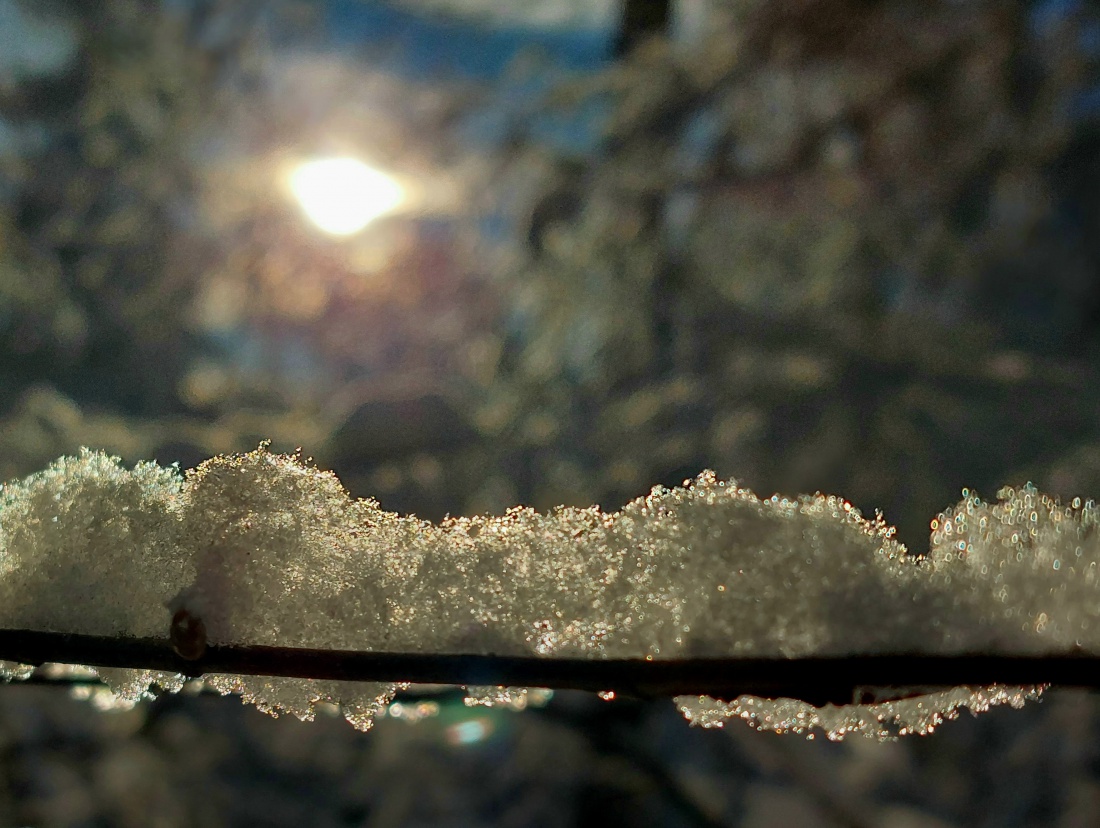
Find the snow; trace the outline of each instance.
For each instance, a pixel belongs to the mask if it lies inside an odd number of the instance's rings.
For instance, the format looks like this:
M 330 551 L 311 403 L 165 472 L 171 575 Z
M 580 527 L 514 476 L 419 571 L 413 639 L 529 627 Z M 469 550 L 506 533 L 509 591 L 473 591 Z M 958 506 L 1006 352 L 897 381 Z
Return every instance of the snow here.
M 692 724 L 704 727 L 721 727 L 730 719 L 739 718 L 761 731 L 806 733 L 813 739 L 813 729 L 821 729 L 830 740 L 838 740 L 853 734 L 884 740 L 910 734 L 927 735 L 945 720 L 956 718 L 960 708 L 969 708 L 973 714 L 984 712 L 993 706 L 1006 704 L 1019 709 L 1026 701 L 1038 698 L 1040 689 L 994 686 L 986 688 L 958 687 L 903 699 L 860 705 L 828 705 L 818 708 L 794 699 L 763 699 L 745 695 L 730 704 L 707 697 L 677 697 L 675 701 L 682 713 Z
M 986 504 L 970 493 L 935 520 L 927 557 L 909 556 L 879 515 L 869 521 L 843 499 L 821 495 L 764 499 L 706 472 L 680 489 L 658 489 L 613 514 L 567 507 L 544 514 L 518 507 L 501 517 L 454 518 L 438 525 L 384 511 L 372 500 L 352 500 L 332 474 L 262 448 L 244 455 L 214 458 L 186 475 L 147 462 L 127 471 L 118 459 L 88 450 L 0 490 L 0 628 L 166 638 L 176 618 L 177 647 L 226 643 L 390 652 L 650 659 L 825 656 L 886 653 L 1018 653 L 1100 652 L 1099 511 L 1090 503 L 1060 504 L 1029 487 L 1002 490 L 996 503 Z M 965 705 L 974 711 L 1035 696 L 1035 688 L 959 688 L 911 699 L 822 709 L 791 700 L 679 698 L 677 703 L 691 721 L 708 727 L 739 717 L 765 729 L 885 735 L 927 731 Z M 352 724 L 365 729 L 395 694 L 395 685 L 244 676 L 206 676 L 206 684 L 268 710 L 311 718 L 317 704 L 340 703 Z M 114 691 L 131 701 L 145 696 L 151 684 L 179 690 L 181 677 L 145 670 L 99 670 Z M 516 703 L 523 691 L 474 688 L 469 695 L 479 703 Z M 189 621 L 193 640 L 180 643 L 180 614 Z M 0 673 L 16 677 L 26 670 L 0 662 Z

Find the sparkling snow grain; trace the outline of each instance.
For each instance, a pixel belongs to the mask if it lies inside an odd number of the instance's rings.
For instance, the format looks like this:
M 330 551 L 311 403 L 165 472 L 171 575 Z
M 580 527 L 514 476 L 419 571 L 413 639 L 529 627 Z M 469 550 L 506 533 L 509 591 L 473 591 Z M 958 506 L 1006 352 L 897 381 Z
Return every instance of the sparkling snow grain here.
M 1092 503 L 1063 505 L 1029 488 L 1003 490 L 991 505 L 964 491 L 964 500 L 934 520 L 930 551 L 924 560 L 908 555 L 879 516 L 869 521 L 840 497 L 765 498 L 704 473 L 683 488 L 655 490 L 617 513 L 565 508 L 543 514 L 517 507 L 502 517 L 456 518 L 437 525 L 383 511 L 374 500 L 351 500 L 337 479 L 292 457 L 260 451 L 212 459 L 184 476 L 147 462 L 128 472 L 117 459 L 92 451 L 58 461 L 45 471 L 0 489 L 0 627 L 102 635 L 167 638 L 173 613 L 183 610 L 202 620 L 208 642 L 372 651 L 644 659 L 770 657 L 902 653 L 1055 653 L 1074 647 L 1100 653 L 1099 515 Z M 805 731 L 818 727 L 832 739 L 853 732 L 879 737 L 929 730 L 964 706 L 974 711 L 1035 696 L 1032 688 L 964 688 L 879 704 L 817 708 L 791 700 L 681 698 L 676 701 L 690 721 L 710 727 L 738 717 L 761 729 Z M 312 718 L 314 704 L 340 702 L 352 723 L 364 729 L 392 697 L 395 686 L 256 677 L 210 676 L 206 683 L 270 711 Z M 137 670 L 99 670 L 116 693 L 137 700 L 155 683 L 178 690 L 180 677 Z M 471 696 L 484 703 L 519 692 L 478 689 Z M 0 662 L 0 675 L 21 676 L 23 668 Z

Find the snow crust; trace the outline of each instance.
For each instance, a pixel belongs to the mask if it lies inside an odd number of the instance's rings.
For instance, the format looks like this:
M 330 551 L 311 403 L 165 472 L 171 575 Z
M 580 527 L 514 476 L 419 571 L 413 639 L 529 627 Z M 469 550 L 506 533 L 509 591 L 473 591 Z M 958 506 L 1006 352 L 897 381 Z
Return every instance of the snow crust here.
M 927 556 L 909 556 L 880 516 L 868 520 L 842 498 L 821 495 L 763 499 L 706 471 L 681 489 L 657 489 L 614 513 L 564 507 L 544 515 L 520 506 L 499 517 L 453 518 L 438 525 L 384 511 L 374 500 L 352 500 L 334 475 L 262 448 L 249 454 L 214 458 L 185 475 L 147 462 L 127 471 L 116 458 L 88 450 L 0 490 L 0 628 L 167 638 L 174 613 L 201 619 L 207 642 L 376 651 L 653 659 L 964 652 L 1011 653 L 1100 652 L 1100 512 L 1090 503 L 1060 504 L 1029 487 L 1003 489 L 993 504 L 971 494 L 933 521 Z M 821 709 L 790 700 L 680 698 L 676 701 L 690 721 L 710 727 L 736 717 L 766 729 L 883 736 L 929 730 L 964 705 L 974 711 L 1035 696 L 1036 688 L 957 689 L 902 701 Z M 365 729 L 396 692 L 393 685 L 242 676 L 207 676 L 207 684 L 266 709 L 311 718 L 318 703 L 340 703 L 352 724 Z M 153 683 L 178 690 L 181 677 L 147 671 L 103 669 L 99 673 L 123 698 L 140 699 Z M 473 690 L 479 703 L 516 698 L 517 691 Z M 0 661 L 0 673 L 17 678 L 26 670 Z

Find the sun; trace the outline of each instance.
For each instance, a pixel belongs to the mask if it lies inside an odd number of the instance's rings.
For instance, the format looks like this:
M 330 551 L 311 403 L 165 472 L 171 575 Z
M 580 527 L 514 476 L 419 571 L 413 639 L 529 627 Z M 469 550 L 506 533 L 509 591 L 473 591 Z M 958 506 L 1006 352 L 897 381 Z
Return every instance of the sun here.
M 358 232 L 375 219 L 394 210 L 403 202 L 405 195 L 403 187 L 393 178 L 352 157 L 311 160 L 301 164 L 290 174 L 290 187 L 306 215 L 320 229 L 333 235 L 346 236 Z

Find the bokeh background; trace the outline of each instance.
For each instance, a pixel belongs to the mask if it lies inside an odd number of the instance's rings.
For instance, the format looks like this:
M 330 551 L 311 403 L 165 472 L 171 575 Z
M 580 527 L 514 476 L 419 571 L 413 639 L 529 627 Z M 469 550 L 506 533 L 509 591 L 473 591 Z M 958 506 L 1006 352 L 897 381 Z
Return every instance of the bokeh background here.
M 709 467 L 764 494 L 828 491 L 887 517 L 913 552 L 926 548 L 929 521 L 967 486 L 986 496 L 1027 480 L 1060 497 L 1100 493 L 1100 4 L 1086 0 L 389 0 L 0 0 L 0 480 L 21 477 L 84 445 L 188 468 L 213 454 L 254 449 L 263 438 L 336 471 L 352 493 L 422 517 L 597 503 L 608 509 Z M 364 735 L 335 718 L 276 720 L 209 694 L 164 697 L 127 711 L 103 711 L 59 686 L 0 686 L 0 826 L 620 826 L 1092 826 L 1100 823 L 1100 710 L 1090 694 L 1051 692 L 1042 704 L 947 723 L 934 736 L 891 744 L 809 741 L 740 729 L 692 731 L 669 704 L 645 704 L 562 692 L 536 711 L 468 708 L 451 693 L 404 702 Z M 355 156 L 394 179 L 407 194 L 400 207 L 350 236 L 329 236 L 308 220 L 286 183 L 297 163 L 328 156 Z

